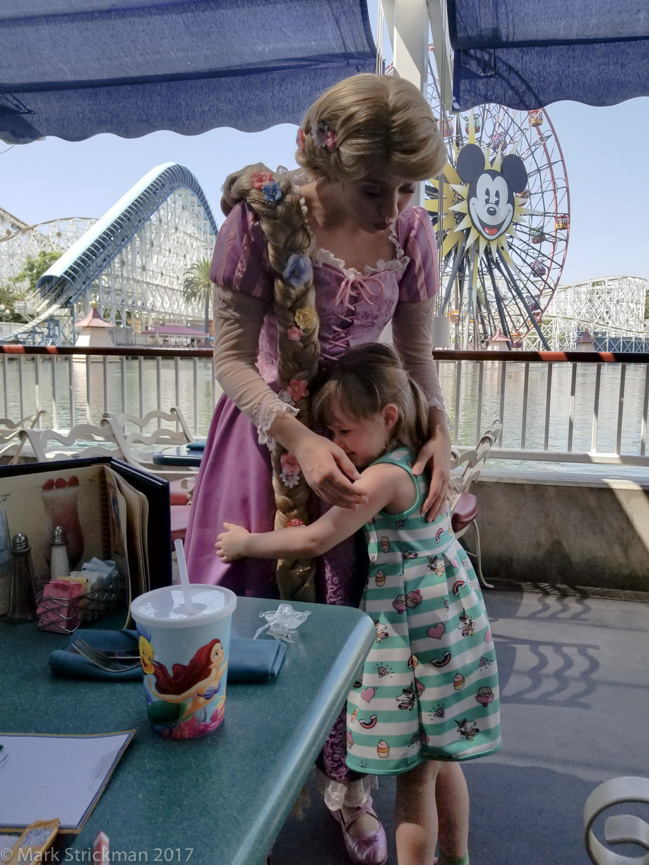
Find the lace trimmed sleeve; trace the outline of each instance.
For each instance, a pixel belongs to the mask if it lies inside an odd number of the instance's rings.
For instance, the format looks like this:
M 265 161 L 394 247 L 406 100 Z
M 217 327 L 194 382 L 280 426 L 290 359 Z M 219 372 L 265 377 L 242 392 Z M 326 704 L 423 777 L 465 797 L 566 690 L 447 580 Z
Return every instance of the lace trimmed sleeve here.
M 259 373 L 256 366 L 259 336 L 265 315 L 270 308 L 263 301 L 243 292 L 217 287 L 215 291 L 214 342 L 215 346 L 214 359 L 215 375 L 223 390 L 258 429 L 259 442 L 272 447 L 273 441 L 268 435 L 268 430 L 278 412 L 282 411 L 297 415 L 298 410 L 271 389 Z

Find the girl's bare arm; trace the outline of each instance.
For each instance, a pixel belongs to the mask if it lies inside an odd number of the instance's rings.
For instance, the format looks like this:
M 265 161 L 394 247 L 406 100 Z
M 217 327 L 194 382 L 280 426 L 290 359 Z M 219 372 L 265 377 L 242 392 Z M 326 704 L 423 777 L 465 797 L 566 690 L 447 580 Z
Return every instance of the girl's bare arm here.
M 245 557 L 278 559 L 305 558 L 317 557 L 353 534 L 380 511 L 388 507 L 397 511 L 405 510 L 413 504 L 415 493 L 412 481 L 407 473 L 396 465 L 381 464 L 368 467 L 362 474 L 358 482 L 367 492 L 369 501 L 352 511 L 335 506 L 313 523 L 307 526 L 290 527 L 266 533 L 250 533 L 245 528 L 224 522 L 225 531 L 218 535 L 216 546 L 217 553 L 223 561 L 228 562 Z

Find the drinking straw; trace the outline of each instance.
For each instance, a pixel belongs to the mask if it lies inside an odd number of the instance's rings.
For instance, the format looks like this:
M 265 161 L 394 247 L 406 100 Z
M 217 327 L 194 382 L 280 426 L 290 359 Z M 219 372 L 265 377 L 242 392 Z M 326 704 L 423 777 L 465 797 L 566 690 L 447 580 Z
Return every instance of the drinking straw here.
M 182 539 L 177 539 L 174 543 L 180 573 L 182 589 L 184 594 L 186 610 L 188 614 L 192 615 L 194 611 L 187 568 Z

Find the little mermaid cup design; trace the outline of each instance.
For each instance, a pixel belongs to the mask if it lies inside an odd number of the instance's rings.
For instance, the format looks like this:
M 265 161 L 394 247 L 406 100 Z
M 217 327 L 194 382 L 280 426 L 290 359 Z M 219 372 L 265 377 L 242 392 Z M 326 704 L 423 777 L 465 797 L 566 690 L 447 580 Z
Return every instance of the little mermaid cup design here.
M 65 529 L 67 541 L 67 549 L 70 569 L 74 570 L 81 560 L 84 552 L 84 540 L 78 510 L 79 480 L 74 474 L 67 481 L 63 478 L 50 479 L 43 484 L 41 491 L 43 501 L 50 523 L 51 531 L 54 527 L 61 526 Z M 46 550 L 46 558 L 49 563 L 50 547 L 48 542 Z M 52 535 L 50 530 L 48 538 Z
M 131 611 L 137 627 L 147 717 L 153 731 L 165 739 L 180 740 L 200 737 L 217 730 L 224 719 L 231 620 L 236 604 L 236 596 L 228 589 L 211 585 L 191 584 L 187 593 L 175 586 L 163 587 L 141 595 L 132 601 Z

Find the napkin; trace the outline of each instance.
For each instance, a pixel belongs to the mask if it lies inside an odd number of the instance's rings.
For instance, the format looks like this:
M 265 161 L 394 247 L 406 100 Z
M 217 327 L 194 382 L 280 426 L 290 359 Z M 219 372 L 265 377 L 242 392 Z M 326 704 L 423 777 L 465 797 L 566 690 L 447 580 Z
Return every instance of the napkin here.
M 140 680 L 144 676 L 140 665 L 131 670 L 110 672 L 97 667 L 84 657 L 72 651 L 77 634 L 90 644 L 98 648 L 111 651 L 120 650 L 131 650 L 137 647 L 138 638 L 135 630 L 120 630 L 85 629 L 72 634 L 65 649 L 52 652 L 49 659 L 50 667 L 54 675 L 76 678 L 106 680 Z M 249 638 L 231 637 L 227 677 L 228 684 L 238 682 L 262 682 L 277 676 L 283 662 L 287 646 L 283 642 L 256 640 Z

